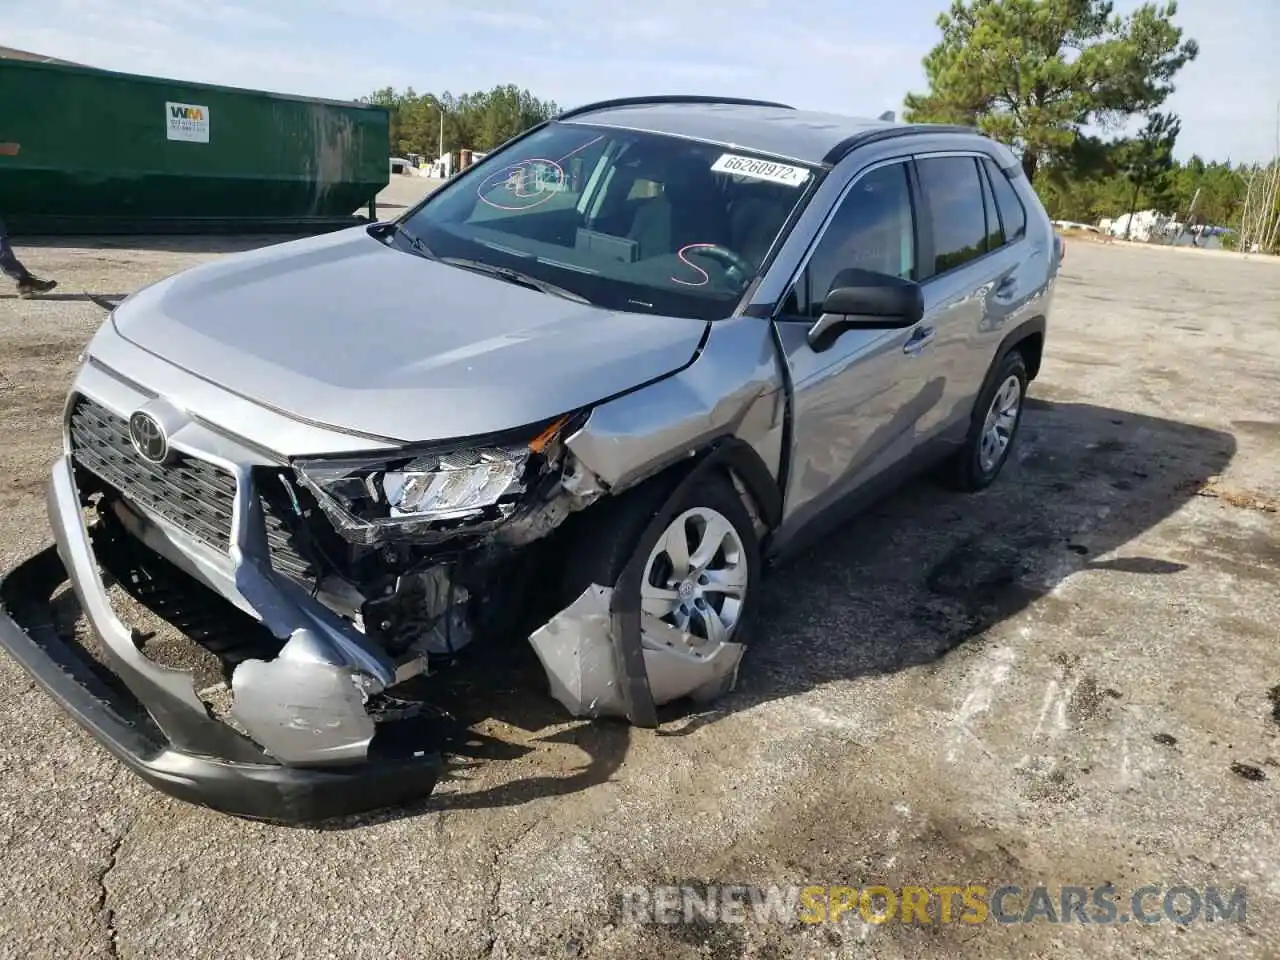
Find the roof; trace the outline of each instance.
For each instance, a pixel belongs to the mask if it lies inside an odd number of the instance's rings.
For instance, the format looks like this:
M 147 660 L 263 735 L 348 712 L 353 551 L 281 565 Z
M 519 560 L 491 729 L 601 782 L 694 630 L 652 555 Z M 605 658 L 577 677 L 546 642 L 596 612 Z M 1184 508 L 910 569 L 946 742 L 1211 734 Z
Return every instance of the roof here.
M 782 106 L 709 102 L 655 102 L 649 103 L 581 108 L 566 118 L 566 122 L 624 128 L 707 141 L 739 149 L 815 164 L 828 162 L 831 151 L 849 138 L 898 130 L 904 133 L 937 131 L 955 132 L 962 128 L 918 125 L 787 108 Z

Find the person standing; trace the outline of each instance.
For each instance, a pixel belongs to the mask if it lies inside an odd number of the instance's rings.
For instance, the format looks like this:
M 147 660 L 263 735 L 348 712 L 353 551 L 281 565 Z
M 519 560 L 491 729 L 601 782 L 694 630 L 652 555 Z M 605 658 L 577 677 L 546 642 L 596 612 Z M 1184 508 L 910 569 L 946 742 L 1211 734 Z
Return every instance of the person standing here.
M 0 220 L 0 271 L 15 281 L 20 298 L 29 299 L 39 294 L 48 293 L 57 286 L 56 281 L 38 278 L 25 267 L 13 252 L 3 220 Z M 20 145 L 12 143 L 0 143 L 0 156 L 17 156 Z

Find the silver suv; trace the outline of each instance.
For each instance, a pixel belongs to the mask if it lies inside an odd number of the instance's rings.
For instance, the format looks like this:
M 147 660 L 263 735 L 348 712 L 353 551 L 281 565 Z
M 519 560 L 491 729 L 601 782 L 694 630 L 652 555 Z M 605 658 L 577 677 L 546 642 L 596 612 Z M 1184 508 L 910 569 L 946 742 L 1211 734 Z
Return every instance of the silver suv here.
M 1026 387 L 1040 367 L 1051 293 L 1063 251 L 1012 153 L 967 129 L 851 119 L 756 101 L 654 96 L 583 106 L 518 136 L 397 219 L 224 257 L 141 290 L 122 303 L 93 339 L 65 406 L 65 451 L 54 466 L 48 502 L 57 544 L 5 578 L 0 640 L 58 701 L 132 769 L 170 794 L 241 815 L 299 821 L 392 804 L 431 791 L 441 766 L 429 683 L 448 662 L 531 642 L 557 699 L 575 716 L 617 715 L 653 727 L 657 704 L 714 698 L 732 687 L 753 626 L 764 563 L 911 472 L 933 465 L 957 488 L 977 491 L 996 479 L 1017 433 Z M 220 659 L 223 682 L 198 690 L 190 671 L 159 662 L 116 612 L 105 584 L 116 583 L 170 618 L 185 604 L 206 604 L 193 641 Z M 100 642 L 83 647 L 51 628 L 50 599 L 68 576 Z

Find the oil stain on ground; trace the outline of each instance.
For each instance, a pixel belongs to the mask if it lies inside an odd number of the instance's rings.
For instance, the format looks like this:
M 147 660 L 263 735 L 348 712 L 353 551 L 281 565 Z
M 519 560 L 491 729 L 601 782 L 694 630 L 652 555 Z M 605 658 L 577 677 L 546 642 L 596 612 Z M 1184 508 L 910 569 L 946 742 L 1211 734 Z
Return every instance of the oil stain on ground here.
M 1260 782 L 1268 780 L 1267 774 L 1260 768 L 1254 765 L 1237 762 L 1233 762 L 1230 767 L 1233 773 L 1245 780 L 1252 782 Z

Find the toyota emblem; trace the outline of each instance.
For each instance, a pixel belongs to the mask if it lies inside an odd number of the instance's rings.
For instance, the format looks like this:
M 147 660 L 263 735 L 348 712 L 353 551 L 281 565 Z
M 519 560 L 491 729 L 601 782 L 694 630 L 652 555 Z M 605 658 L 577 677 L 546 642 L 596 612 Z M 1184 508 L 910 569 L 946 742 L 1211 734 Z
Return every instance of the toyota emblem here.
M 168 441 L 164 431 L 159 422 L 149 414 L 139 411 L 131 416 L 129 422 L 129 432 L 132 445 L 142 458 L 154 464 L 163 464 L 167 459 L 169 454 Z

